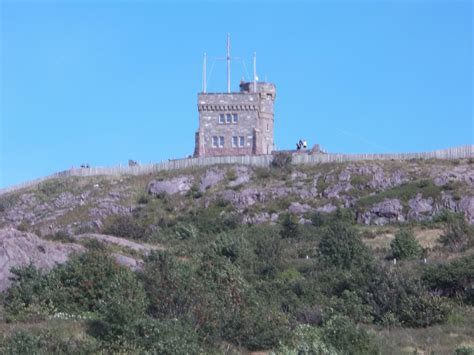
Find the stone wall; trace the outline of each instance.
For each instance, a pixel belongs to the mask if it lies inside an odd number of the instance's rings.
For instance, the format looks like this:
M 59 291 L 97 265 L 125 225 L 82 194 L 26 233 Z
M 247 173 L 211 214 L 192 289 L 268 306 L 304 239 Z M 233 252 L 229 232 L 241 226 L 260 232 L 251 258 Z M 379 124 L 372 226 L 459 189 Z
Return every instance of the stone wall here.
M 267 83 L 257 83 L 257 92 L 253 91 L 251 83 L 246 83 L 241 86 L 241 93 L 198 93 L 199 128 L 196 139 L 195 157 L 212 156 L 249 155 L 270 154 L 273 149 L 273 123 L 274 119 L 273 106 L 275 95 L 275 85 Z M 237 114 L 238 122 L 224 123 L 220 122 L 219 118 L 221 114 Z M 224 137 L 224 146 L 213 147 L 213 137 Z M 244 137 L 244 145 L 233 146 L 233 137 L 238 137 L 240 144 L 240 137 Z

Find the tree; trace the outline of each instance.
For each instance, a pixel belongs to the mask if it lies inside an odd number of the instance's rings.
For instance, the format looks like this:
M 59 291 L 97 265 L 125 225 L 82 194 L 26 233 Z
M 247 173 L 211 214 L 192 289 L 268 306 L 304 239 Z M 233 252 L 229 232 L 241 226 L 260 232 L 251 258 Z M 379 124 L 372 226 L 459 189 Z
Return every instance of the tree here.
M 391 243 L 392 257 L 399 259 L 409 259 L 418 257 L 422 254 L 422 249 L 420 245 L 416 239 L 412 231 L 408 229 L 402 229 L 396 234 L 395 238 Z

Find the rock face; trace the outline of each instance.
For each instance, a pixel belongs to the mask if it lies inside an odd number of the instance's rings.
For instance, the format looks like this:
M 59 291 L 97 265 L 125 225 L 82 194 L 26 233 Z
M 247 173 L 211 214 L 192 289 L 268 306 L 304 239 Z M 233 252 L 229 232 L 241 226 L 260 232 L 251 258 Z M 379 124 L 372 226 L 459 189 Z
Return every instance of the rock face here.
M 251 178 L 253 173 L 248 167 L 244 166 L 237 166 L 235 169 L 236 179 L 232 181 L 228 182 L 230 187 L 235 187 L 249 182 Z
M 215 169 L 210 169 L 212 170 L 207 170 L 205 174 L 201 179 L 201 180 L 199 188 L 201 192 L 203 192 L 207 189 L 212 187 L 216 185 L 224 179 L 224 171 Z
M 403 207 L 401 203 L 398 199 L 386 199 L 379 203 L 375 204 L 366 211 L 362 215 L 359 219 L 360 222 L 367 224 L 384 225 L 391 222 L 401 222 L 405 221 L 403 214 Z
M 0 230 L 0 291 L 7 289 L 12 282 L 8 279 L 11 275 L 10 270 L 13 267 L 20 267 L 32 264 L 38 268 L 48 270 L 59 264 L 66 262 L 71 253 L 85 251 L 84 247 L 77 244 L 69 244 L 59 243 L 43 240 L 31 233 L 22 232 L 12 228 L 4 228 Z
M 86 239 L 92 239 L 108 244 L 113 244 L 131 249 L 135 251 L 144 253 L 145 255 L 149 254 L 152 250 L 163 250 L 163 248 L 155 245 L 151 245 L 142 243 L 137 243 L 126 239 L 113 236 L 109 235 L 99 234 L 89 234 L 83 234 L 72 237 L 77 240 Z
M 433 199 L 430 197 L 426 199 L 422 198 L 422 196 L 419 192 L 415 198 L 409 200 L 408 205 L 409 203 L 410 210 L 408 213 L 408 220 L 414 220 L 419 221 L 427 219 L 431 216 L 433 209 Z
M 154 180 L 149 183 L 148 188 L 148 192 L 153 195 L 167 194 L 168 195 L 180 194 L 182 195 L 189 191 L 192 187 L 193 181 L 192 177 L 188 176 L 181 176 L 167 180 L 160 181 Z
M 311 206 L 310 206 L 306 204 L 301 204 L 297 202 L 292 202 L 294 203 L 291 203 L 288 209 L 291 213 L 300 215 L 308 212 L 312 210 Z
M 474 224 L 474 197 L 472 196 L 467 196 L 462 198 L 459 204 L 460 206 L 460 210 L 463 211 L 466 218 L 470 224 Z

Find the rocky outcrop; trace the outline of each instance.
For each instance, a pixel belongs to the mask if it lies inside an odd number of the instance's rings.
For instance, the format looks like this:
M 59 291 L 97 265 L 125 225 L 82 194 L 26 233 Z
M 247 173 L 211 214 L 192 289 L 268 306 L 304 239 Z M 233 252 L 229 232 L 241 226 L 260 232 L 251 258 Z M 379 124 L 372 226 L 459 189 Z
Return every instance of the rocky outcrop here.
M 316 211 L 320 213 L 331 213 L 337 210 L 337 207 L 330 203 L 323 206 L 316 208 Z
M 428 219 L 432 216 L 433 209 L 433 198 L 429 197 L 430 198 L 423 198 L 419 192 L 415 198 L 409 200 L 408 203 L 410 209 L 407 216 L 409 220 L 413 220 L 420 221 Z
M 454 166 L 447 169 L 444 167 L 436 167 L 432 168 L 430 173 L 432 181 L 438 186 L 443 186 L 449 183 L 456 182 L 465 183 L 471 186 L 474 186 L 474 169 L 469 165 L 461 165 L 459 166 Z
M 10 270 L 13 267 L 22 267 L 31 264 L 40 269 L 48 270 L 59 264 L 66 262 L 71 254 L 75 252 L 81 252 L 85 250 L 83 246 L 76 244 L 72 244 L 58 243 L 44 240 L 31 233 L 22 232 L 12 228 L 0 229 L 0 291 L 7 289 L 12 282 L 8 279 L 11 275 Z
M 200 191 L 203 192 L 208 189 L 211 188 L 219 183 L 223 180 L 224 180 L 224 171 L 221 170 L 211 169 L 206 171 L 206 172 L 201 179 L 199 187 Z
M 361 215 L 358 217 L 359 222 L 366 224 L 384 225 L 390 223 L 397 222 L 401 222 L 405 221 L 403 214 L 403 207 L 401 203 L 398 199 L 385 199 L 385 200 L 372 206 Z
M 466 218 L 470 224 L 474 224 L 474 197 L 472 196 L 466 196 L 461 199 L 461 200 L 459 204 L 459 210 L 463 212 Z
M 165 194 L 170 195 L 179 194 L 183 195 L 191 189 L 193 182 L 193 178 L 189 176 L 181 176 L 166 180 L 161 181 L 155 180 L 151 181 L 148 186 L 148 192 L 153 195 L 157 196 L 158 195 Z
M 325 189 L 322 195 L 328 198 L 339 198 L 341 193 L 350 191 L 352 188 L 351 184 L 347 182 L 341 182 L 343 183 L 338 183 Z
M 279 215 L 275 213 L 272 213 L 262 212 L 260 213 L 253 214 L 251 215 L 247 215 L 243 217 L 242 222 L 246 224 L 260 224 L 269 222 L 272 224 L 276 223 L 278 221 Z
M 102 242 L 106 244 L 112 244 L 127 248 L 135 251 L 140 252 L 146 255 L 150 253 L 151 251 L 156 250 L 162 250 L 165 248 L 155 245 L 151 245 L 143 243 L 137 243 L 126 239 L 113 236 L 109 235 L 88 233 L 89 234 L 84 234 L 73 236 L 74 239 L 79 241 L 85 239 L 93 239 Z
M 221 198 L 225 201 L 229 202 L 235 207 L 241 209 L 251 206 L 258 202 L 262 203 L 265 202 L 265 195 L 255 188 L 248 188 L 238 191 L 226 190 L 221 194 Z
M 301 215 L 305 213 L 310 212 L 312 209 L 312 207 L 306 204 L 302 204 L 297 202 L 292 202 L 289 207 L 288 210 L 290 212 L 294 214 Z
M 245 166 L 238 166 L 234 168 L 236 178 L 228 183 L 230 187 L 235 187 L 250 182 L 251 179 L 253 175 L 253 171 L 247 167 Z

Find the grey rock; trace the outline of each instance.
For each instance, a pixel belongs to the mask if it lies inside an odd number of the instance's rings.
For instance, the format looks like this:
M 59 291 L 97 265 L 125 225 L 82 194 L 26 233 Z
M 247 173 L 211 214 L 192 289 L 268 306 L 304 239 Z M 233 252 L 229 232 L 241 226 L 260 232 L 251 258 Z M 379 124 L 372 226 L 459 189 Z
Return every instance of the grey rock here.
M 392 175 L 390 179 L 391 185 L 392 187 L 397 186 L 398 186 L 409 181 L 409 178 L 405 172 L 400 170 L 396 170 Z
M 339 175 L 339 181 L 342 182 L 349 182 L 351 179 L 351 174 L 349 170 L 346 169 L 342 171 L 341 172 Z
M 102 242 L 106 244 L 112 244 L 131 249 L 142 253 L 147 254 L 154 250 L 163 250 L 164 248 L 160 246 L 152 245 L 144 243 L 139 243 L 131 241 L 126 239 L 113 236 L 109 235 L 99 234 L 87 233 L 85 234 L 77 235 L 73 237 L 75 240 L 92 239 Z
M 223 180 L 224 180 L 224 173 L 222 170 L 212 169 L 211 170 L 207 170 L 203 177 L 201 179 L 199 188 L 201 192 L 203 192 L 207 189 L 213 187 Z
M 463 212 L 464 212 L 465 217 L 470 224 L 474 224 L 474 196 L 466 196 L 461 198 L 459 205 L 459 210 Z
M 126 267 L 132 270 L 133 271 L 137 271 L 142 270 L 144 264 L 143 260 L 131 257 L 116 253 L 111 253 L 112 256 L 118 264 Z
M 182 195 L 189 191 L 192 187 L 193 181 L 192 177 L 188 176 L 181 176 L 167 180 L 160 181 L 154 180 L 149 183 L 148 188 L 148 192 L 153 195 L 167 194 L 168 195 L 180 194 Z
M 312 207 L 306 204 L 301 204 L 297 202 L 292 202 L 289 207 L 288 210 L 290 212 L 299 215 L 306 213 L 312 210 Z
M 372 206 L 360 216 L 359 221 L 360 221 L 366 224 L 370 224 L 383 225 L 392 222 L 401 222 L 405 221 L 403 214 L 403 207 L 401 203 L 398 199 L 385 199 L 385 200 Z
M 438 186 L 442 186 L 447 184 L 451 182 L 458 182 L 465 183 L 472 186 L 474 185 L 474 169 L 471 165 L 467 164 L 468 165 L 462 165 L 451 167 L 448 169 L 445 167 L 433 167 L 430 173 L 434 183 Z
M 235 187 L 244 184 L 248 183 L 253 175 L 253 172 L 248 167 L 244 166 L 238 166 L 234 168 L 236 175 L 237 176 L 235 180 L 229 182 L 229 186 L 231 187 Z
M 11 282 L 8 278 L 12 276 L 9 270 L 13 267 L 22 267 L 31 264 L 40 269 L 48 270 L 59 264 L 66 262 L 71 254 L 75 252 L 82 252 L 86 249 L 81 245 L 70 243 L 58 243 L 41 239 L 34 234 L 30 233 L 22 232 L 12 228 L 0 229 L 0 291 L 3 291 L 9 287 Z
M 409 204 L 410 209 L 407 216 L 409 220 L 414 220 L 418 221 L 425 220 L 431 217 L 433 209 L 433 199 L 430 197 L 425 200 L 419 192 L 415 198 L 409 200 L 408 204 Z
M 295 171 L 291 173 L 290 177 L 292 181 L 299 180 L 303 180 L 307 179 L 307 174 L 297 171 Z
M 330 203 L 320 207 L 316 208 L 316 211 L 322 213 L 331 213 L 337 210 L 337 207 Z
M 351 190 L 352 188 L 351 184 L 346 182 L 342 182 L 344 183 L 339 183 L 333 186 L 330 186 L 324 190 L 323 195 L 328 198 L 339 198 L 340 196 L 339 194 L 343 192 L 347 192 Z
M 235 207 L 241 209 L 251 206 L 258 202 L 265 202 L 265 195 L 255 188 L 248 188 L 239 191 L 227 190 L 223 191 L 221 197 L 224 201 L 228 201 Z

